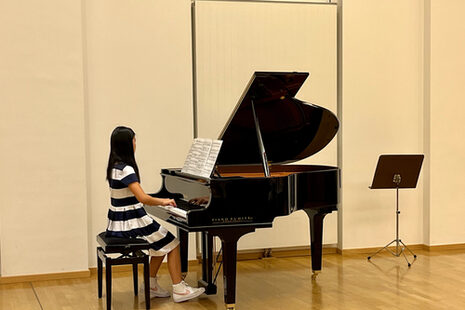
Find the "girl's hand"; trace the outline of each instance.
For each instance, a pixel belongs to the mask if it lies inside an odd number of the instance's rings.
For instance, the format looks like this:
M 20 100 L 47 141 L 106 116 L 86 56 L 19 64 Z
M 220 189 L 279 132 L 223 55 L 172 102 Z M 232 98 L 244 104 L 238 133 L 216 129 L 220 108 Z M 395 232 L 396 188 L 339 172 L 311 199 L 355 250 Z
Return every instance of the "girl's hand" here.
M 160 199 L 161 201 L 161 205 L 164 206 L 171 206 L 176 207 L 176 204 L 174 199 L 170 199 L 166 198 L 167 199 Z
M 209 198 L 208 196 L 204 196 L 202 197 L 197 197 L 190 200 L 189 199 L 189 203 L 196 205 L 200 205 L 207 204 L 209 200 Z
M 137 200 L 143 204 L 151 206 L 155 206 L 159 205 L 166 206 L 172 206 L 176 207 L 176 204 L 174 199 L 162 198 L 158 198 L 154 196 L 146 194 L 141 187 L 139 183 L 140 182 L 132 182 L 132 183 L 128 185 L 129 189 L 133 193 Z

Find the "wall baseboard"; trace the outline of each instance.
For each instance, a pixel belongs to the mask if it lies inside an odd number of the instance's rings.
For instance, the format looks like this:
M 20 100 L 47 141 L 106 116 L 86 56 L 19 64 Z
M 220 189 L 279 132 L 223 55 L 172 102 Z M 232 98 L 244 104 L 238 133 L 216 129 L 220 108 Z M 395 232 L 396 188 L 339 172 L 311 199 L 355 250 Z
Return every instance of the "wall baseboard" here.
M 413 251 L 418 250 L 423 250 L 431 252 L 439 252 L 456 251 L 460 251 L 465 252 L 465 243 L 461 244 L 457 244 L 441 245 L 430 246 L 423 244 L 407 245 L 409 249 Z M 382 247 L 370 247 L 372 248 L 367 248 L 347 249 L 343 250 L 337 249 L 337 253 L 343 255 L 372 254 Z M 395 245 L 388 248 L 393 251 L 395 251 Z
M 295 247 L 283 247 L 262 249 L 244 250 L 237 251 L 237 260 L 239 261 L 260 259 L 279 258 L 293 257 L 310 256 L 310 246 L 299 246 Z M 97 274 L 97 268 L 93 267 L 86 270 L 69 272 L 14 276 L 6 276 L 0 277 L 0 284 L 7 284 L 27 282 L 80 278 L 87 278 Z M 380 247 L 363 248 L 342 250 L 338 249 L 336 244 L 323 245 L 322 254 L 339 254 L 346 256 L 361 254 L 371 254 L 378 250 Z M 465 252 L 465 243 L 461 244 L 457 244 L 430 246 L 422 244 L 408 245 L 409 249 L 413 251 L 418 250 L 423 250 L 431 252 L 446 252 L 450 251 L 459 252 Z M 121 265 L 112 267 L 114 272 L 128 272 L 132 271 L 132 266 L 128 265 Z M 201 262 L 201 256 L 196 259 L 188 261 L 189 266 L 198 266 Z M 161 269 L 167 269 L 167 264 L 163 263 Z M 390 247 L 391 250 L 395 250 L 395 247 Z M 138 267 L 142 270 L 142 264 Z M 219 260 L 222 260 L 220 255 Z
M 465 253 L 465 243 L 460 243 L 462 244 L 456 244 L 436 245 L 433 246 L 423 245 L 423 249 L 427 251 L 431 251 L 433 252 L 440 251 L 438 252 L 445 251 L 464 251 Z
M 352 249 L 347 249 L 343 250 L 337 249 L 337 253 L 342 255 L 344 256 L 362 254 L 372 254 L 378 250 L 383 247 L 379 246 L 381 247 L 360 248 Z M 417 244 L 415 245 L 407 245 L 409 249 L 413 251 L 417 250 L 421 250 L 425 248 L 423 244 Z M 389 250 L 395 251 L 396 246 L 391 246 L 387 248 L 391 249 Z
M 82 271 L 64 272 L 60 273 L 56 273 L 38 274 L 32 275 L 10 276 L 4 276 L 0 277 L 0 284 L 7 284 L 27 282 L 37 281 L 54 280 L 66 279 L 83 278 L 88 278 L 91 274 L 90 270 L 84 270 Z
M 237 254 L 237 259 L 240 260 L 263 259 L 270 258 L 300 257 L 301 256 L 310 256 L 311 251 L 309 246 L 298 246 L 294 247 L 289 247 L 267 248 L 263 249 L 243 250 L 239 250 Z M 323 245 L 322 254 L 337 254 L 337 246 L 338 245 L 334 244 Z

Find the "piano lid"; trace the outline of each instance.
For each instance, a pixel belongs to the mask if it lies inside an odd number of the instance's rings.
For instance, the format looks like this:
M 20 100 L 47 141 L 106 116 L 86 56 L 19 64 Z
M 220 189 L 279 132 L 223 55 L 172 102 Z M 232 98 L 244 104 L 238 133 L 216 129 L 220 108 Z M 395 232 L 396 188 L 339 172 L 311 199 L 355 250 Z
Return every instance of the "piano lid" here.
M 338 131 L 339 122 L 336 116 L 330 111 L 324 108 L 298 100 L 294 97 L 308 76 L 307 72 L 255 72 L 242 96 L 218 139 L 224 140 L 217 162 L 218 165 L 258 164 L 262 163 L 252 109 L 252 101 L 254 105 L 267 157 L 269 164 L 287 163 L 303 159 L 320 151 L 331 141 Z

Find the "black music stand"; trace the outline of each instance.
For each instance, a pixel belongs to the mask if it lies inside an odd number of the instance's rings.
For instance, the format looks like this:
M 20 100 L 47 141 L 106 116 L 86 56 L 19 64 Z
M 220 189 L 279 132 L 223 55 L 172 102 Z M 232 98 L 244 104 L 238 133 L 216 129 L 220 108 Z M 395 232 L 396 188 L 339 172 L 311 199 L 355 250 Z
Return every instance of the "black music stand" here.
M 393 256 L 399 257 L 402 253 L 410 268 L 411 264 L 405 254 L 404 249 L 408 250 L 413 256 L 415 261 L 417 256 L 399 239 L 399 188 L 415 188 L 416 186 L 424 157 L 422 154 L 416 154 L 412 155 L 380 155 L 374 176 L 372 184 L 369 188 L 374 189 L 396 189 L 396 239 L 395 239 L 379 250 L 372 255 L 367 257 L 369 261 L 374 256 L 384 249 L 388 250 Z M 392 243 L 396 243 L 396 249 L 394 253 L 389 247 Z

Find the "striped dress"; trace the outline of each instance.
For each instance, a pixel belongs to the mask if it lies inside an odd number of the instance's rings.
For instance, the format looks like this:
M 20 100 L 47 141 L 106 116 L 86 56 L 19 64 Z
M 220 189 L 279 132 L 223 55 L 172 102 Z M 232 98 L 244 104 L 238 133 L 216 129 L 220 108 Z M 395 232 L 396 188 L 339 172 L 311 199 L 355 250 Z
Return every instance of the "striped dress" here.
M 176 247 L 179 243 L 178 239 L 146 213 L 142 203 L 139 202 L 128 187 L 129 184 L 139 181 L 133 167 L 125 164 L 116 164 L 112 170 L 111 177 L 109 181 L 111 196 L 111 205 L 108 212 L 108 224 L 106 232 L 108 237 L 113 237 L 132 238 L 139 237 L 148 241 L 151 246 L 150 251 L 150 255 L 155 256 L 162 256 L 168 253 Z

